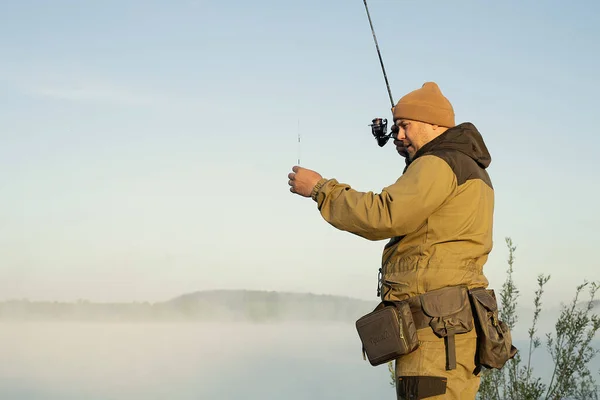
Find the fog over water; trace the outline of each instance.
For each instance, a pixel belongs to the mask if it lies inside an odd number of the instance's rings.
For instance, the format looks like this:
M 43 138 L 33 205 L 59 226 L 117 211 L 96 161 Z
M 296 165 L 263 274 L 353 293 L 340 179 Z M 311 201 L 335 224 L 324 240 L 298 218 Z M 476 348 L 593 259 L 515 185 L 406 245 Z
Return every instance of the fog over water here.
M 299 324 L 173 323 L 121 323 L 13 322 L 0 324 L 0 398 L 17 400 L 82 399 L 241 399 L 308 399 L 362 399 L 371 397 L 394 398 L 393 388 L 389 384 L 387 366 L 373 367 L 362 359 L 359 341 L 352 324 Z
M 111 322 L 107 320 L 53 320 L 50 312 L 47 319 L 8 316 L 5 305 L 4 319 L 0 326 L 0 400 L 59 400 L 233 399 L 365 399 L 369 398 L 396 399 L 386 365 L 374 367 L 362 359 L 360 342 L 352 319 L 348 316 L 338 322 L 322 322 L 314 320 L 268 322 L 183 321 L 122 320 Z M 544 344 L 533 353 L 532 362 L 535 376 L 541 376 L 546 384 L 552 373 L 553 363 L 545 348 L 545 334 L 552 331 L 559 311 L 550 309 L 540 319 L 538 335 Z M 247 304 L 254 304 L 247 311 L 256 317 L 267 317 L 267 311 L 286 316 L 299 315 L 302 309 L 313 310 L 310 301 L 314 297 L 304 296 L 304 306 L 272 308 L 257 307 L 263 295 L 247 296 Z M 522 308 L 513 341 L 526 361 L 528 352 L 527 328 L 532 313 Z M 334 316 L 341 311 L 330 307 L 339 299 L 320 299 L 312 305 L 320 304 L 321 313 Z M 598 382 L 600 360 L 597 356 L 589 367 Z M 600 349 L 600 343 L 596 340 L 594 346 Z

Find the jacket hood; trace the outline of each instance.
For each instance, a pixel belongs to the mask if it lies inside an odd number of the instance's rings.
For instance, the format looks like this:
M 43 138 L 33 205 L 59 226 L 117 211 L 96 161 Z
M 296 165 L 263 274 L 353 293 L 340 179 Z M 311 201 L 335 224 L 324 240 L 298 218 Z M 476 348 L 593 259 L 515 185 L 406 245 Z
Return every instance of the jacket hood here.
M 414 160 L 423 155 L 441 150 L 453 150 L 458 151 L 472 158 L 481 167 L 485 169 L 491 164 L 491 156 L 480 133 L 472 123 L 466 122 L 450 128 L 442 134 L 425 145 L 417 151 L 414 158 L 410 162 L 407 158 L 407 167 Z

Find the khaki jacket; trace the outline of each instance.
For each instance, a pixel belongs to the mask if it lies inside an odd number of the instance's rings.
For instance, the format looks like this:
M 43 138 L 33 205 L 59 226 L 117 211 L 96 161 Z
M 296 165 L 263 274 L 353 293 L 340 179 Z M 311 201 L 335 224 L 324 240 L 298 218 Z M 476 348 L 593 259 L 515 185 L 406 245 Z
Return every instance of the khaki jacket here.
M 334 179 L 322 179 L 313 194 L 322 217 L 334 227 L 374 241 L 389 239 L 383 250 L 380 273 L 381 300 L 400 300 L 443 287 L 465 284 L 469 287 L 488 287 L 488 282 L 483 272 L 483 267 L 492 248 L 494 193 L 491 181 L 486 170 L 492 160 L 479 131 L 470 123 L 464 123 L 448 130 L 421 148 L 407 165 L 401 177 L 393 184 L 382 189 L 381 193 L 359 192 Z

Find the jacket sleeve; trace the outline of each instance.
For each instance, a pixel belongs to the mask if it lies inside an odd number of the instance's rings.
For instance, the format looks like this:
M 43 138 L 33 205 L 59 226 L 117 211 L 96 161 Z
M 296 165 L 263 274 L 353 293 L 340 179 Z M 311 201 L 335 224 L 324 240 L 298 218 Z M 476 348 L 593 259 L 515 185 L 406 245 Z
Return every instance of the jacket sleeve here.
M 358 192 L 346 184 L 340 183 L 334 179 L 324 180 L 314 197 L 322 217 L 330 224 L 338 229 L 352 233 L 370 240 L 381 240 L 408 234 L 416 230 L 425 223 L 429 216 L 437 209 L 456 191 L 457 183 L 455 174 L 445 161 L 435 155 L 426 155 L 416 159 L 399 179 L 393 184 L 385 188 L 378 194 L 371 192 Z

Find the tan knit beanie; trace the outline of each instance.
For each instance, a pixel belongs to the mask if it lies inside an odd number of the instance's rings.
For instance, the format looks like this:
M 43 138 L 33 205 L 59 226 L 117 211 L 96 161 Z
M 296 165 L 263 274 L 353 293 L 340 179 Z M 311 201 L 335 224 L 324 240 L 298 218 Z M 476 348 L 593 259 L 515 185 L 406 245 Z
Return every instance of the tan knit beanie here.
M 422 87 L 409 93 L 400 99 L 393 110 L 393 114 L 394 120 L 401 119 L 409 119 L 449 128 L 455 126 L 455 117 L 453 108 L 450 102 L 441 92 L 437 84 L 433 82 L 425 82 Z

